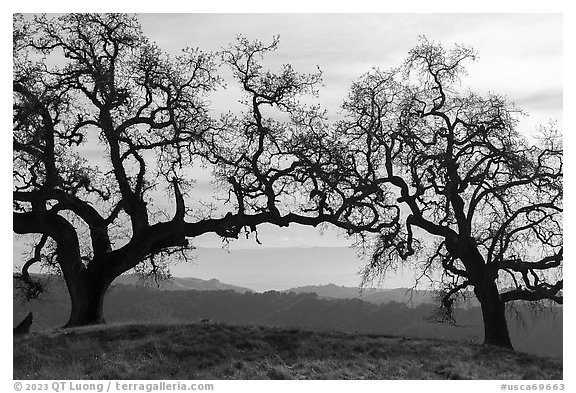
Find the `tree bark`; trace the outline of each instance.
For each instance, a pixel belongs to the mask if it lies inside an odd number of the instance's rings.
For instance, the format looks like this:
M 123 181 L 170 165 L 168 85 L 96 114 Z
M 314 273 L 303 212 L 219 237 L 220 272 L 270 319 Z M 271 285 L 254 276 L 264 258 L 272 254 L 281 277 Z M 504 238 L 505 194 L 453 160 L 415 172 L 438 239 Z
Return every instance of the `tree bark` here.
M 513 349 L 509 334 L 505 312 L 505 303 L 501 300 L 496 283 L 492 281 L 479 284 L 474 287 L 474 291 L 481 305 L 484 325 L 484 344 L 493 345 L 510 349 Z
M 66 280 L 71 303 L 71 309 L 68 322 L 64 326 L 65 328 L 99 324 L 105 323 L 103 309 L 104 297 L 111 281 L 103 278 L 88 274 L 87 272 L 83 272 L 80 279 Z
M 480 303 L 483 317 L 484 331 L 484 344 L 497 346 L 510 349 L 513 349 L 506 320 L 505 305 L 500 296 L 496 282 L 497 277 L 497 271 L 490 265 L 485 263 L 485 261 L 474 241 L 470 237 L 462 247 L 464 251 L 460 257 L 465 267 L 474 288 L 474 292 Z M 459 250 L 453 246 L 448 245 L 454 252 Z

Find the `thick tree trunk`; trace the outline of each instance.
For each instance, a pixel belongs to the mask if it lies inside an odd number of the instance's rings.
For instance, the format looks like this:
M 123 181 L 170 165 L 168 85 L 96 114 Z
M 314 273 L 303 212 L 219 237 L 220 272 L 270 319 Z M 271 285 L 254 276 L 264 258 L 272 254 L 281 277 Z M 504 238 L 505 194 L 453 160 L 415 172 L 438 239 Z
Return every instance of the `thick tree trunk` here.
M 446 245 L 453 250 L 448 249 L 449 252 L 456 252 L 458 256 L 462 261 L 469 275 L 469 279 L 474 287 L 474 292 L 481 305 L 484 325 L 484 343 L 490 345 L 511 349 L 513 348 L 509 335 L 505 311 L 505 304 L 500 297 L 499 291 L 495 281 L 498 276 L 492 265 L 486 264 L 484 258 L 480 252 L 473 238 L 469 238 L 459 246 L 456 242 Z
M 488 282 L 475 286 L 474 291 L 477 297 L 480 302 L 483 316 L 485 337 L 484 344 L 493 345 L 506 348 L 513 349 L 509 334 L 505 312 L 505 304 L 501 299 L 495 282 Z
M 71 310 L 68 322 L 63 327 L 73 327 L 91 325 L 105 323 L 103 312 L 103 304 L 105 294 L 111 282 L 98 277 L 88 276 L 88 274 L 83 274 L 81 279 L 74 280 L 67 283 L 71 304 Z

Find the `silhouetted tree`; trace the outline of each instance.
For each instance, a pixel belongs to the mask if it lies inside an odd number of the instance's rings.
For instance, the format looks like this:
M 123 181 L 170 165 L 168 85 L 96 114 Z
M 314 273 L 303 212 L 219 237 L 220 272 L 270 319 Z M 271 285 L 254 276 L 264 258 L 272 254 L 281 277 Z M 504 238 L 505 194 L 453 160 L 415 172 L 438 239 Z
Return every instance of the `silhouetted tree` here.
M 476 59 L 472 48 L 461 46 L 448 50 L 423 38 L 418 46 L 412 50 L 403 66 L 387 71 L 375 69 L 353 84 L 349 97 L 344 106 L 346 117 L 338 126 L 338 134 L 347 142 L 351 167 L 356 170 L 356 177 L 365 181 L 366 187 L 382 188 L 382 203 L 397 205 L 395 224 L 380 233 L 373 244 L 372 257 L 364 272 L 364 279 L 369 280 L 381 276 L 400 261 L 413 259 L 424 277 L 440 278 L 443 285 L 442 305 L 449 313 L 455 296 L 471 286 L 482 307 L 486 343 L 511 348 L 505 313 L 505 303 L 517 300 L 549 300 L 562 304 L 562 282 L 561 275 L 563 256 L 562 215 L 562 139 L 553 127 L 543 128 L 533 142 L 518 132 L 516 115 L 520 112 L 502 96 L 490 93 L 484 96 L 471 92 L 460 92 L 458 86 L 466 61 Z M 423 245 L 426 237 L 435 239 L 434 245 Z
M 266 214 L 268 222 L 281 226 L 287 226 L 292 223 L 315 226 L 322 224 L 332 224 L 351 233 L 364 232 L 378 232 L 385 227 L 391 225 L 375 206 L 379 206 L 378 189 L 365 187 L 364 180 L 355 176 L 346 163 L 347 146 L 331 129 L 326 121 L 325 111 L 317 105 L 305 104 L 297 99 L 303 96 L 308 98 L 317 95 L 317 88 L 321 81 L 321 73 L 301 74 L 294 71 L 291 65 L 285 63 L 276 74 L 263 68 L 259 61 L 267 54 L 276 50 L 278 43 L 277 36 L 269 46 L 259 41 L 250 42 L 240 35 L 235 43 L 224 50 L 221 55 L 224 63 L 230 67 L 244 94 L 243 106 L 247 109 L 241 114 L 227 113 L 220 119 L 218 132 L 213 133 L 207 159 L 216 166 L 215 175 L 225 186 L 233 185 L 230 194 L 240 214 Z
M 27 277 L 30 265 L 41 261 L 40 253 L 61 271 L 69 290 L 72 307 L 67 327 L 101 322 L 103 295 L 115 277 L 148 259 L 154 270 L 159 254 L 188 247 L 186 237 L 208 232 L 223 232 L 233 225 L 229 219 L 205 219 L 189 223 L 185 221 L 186 209 L 184 201 L 185 173 L 181 168 L 193 162 L 194 156 L 211 124 L 204 99 L 218 84 L 213 56 L 189 48 L 179 57 L 169 58 L 143 36 L 135 19 L 124 15 L 107 14 L 103 15 L 71 14 L 53 19 L 37 16 L 32 23 L 16 15 L 14 30 L 14 173 L 14 231 L 19 234 L 40 234 L 41 238 L 36 247 L 35 256 L 24 266 L 23 277 Z M 163 182 L 170 184 L 175 207 L 173 217 L 162 221 L 150 215 L 150 192 Z M 89 162 L 77 148 L 85 142 L 105 145 L 102 162 Z
M 73 305 L 66 327 L 103 322 L 103 296 L 114 278 L 131 269 L 162 275 L 167 257 L 190 250 L 189 239 L 211 231 L 225 239 L 255 232 L 258 224 L 269 223 L 280 226 L 332 224 L 367 242 L 374 233 L 377 239 L 364 279 L 383 274 L 399 260 L 418 257 L 425 276 L 439 266 L 446 286 L 442 304 L 450 311 L 454 295 L 471 285 L 482 306 L 487 343 L 511 347 L 503 307 L 507 301 L 548 299 L 562 303 L 562 279 L 554 281 L 553 270 L 560 276 L 562 264 L 562 141 L 552 128 L 545 131 L 533 147 L 516 130 L 516 109 L 499 96 L 457 92 L 456 84 L 464 71 L 463 62 L 475 56 L 471 48 L 457 47 L 450 52 L 426 40 L 413 50 L 404 67 L 386 72 L 375 70 L 354 84 L 344 107 L 347 117 L 333 128 L 320 107 L 299 101 L 316 95 L 322 73 L 301 74 L 286 64 L 278 72 L 266 71 L 259 62 L 265 54 L 277 49 L 278 39 L 268 45 L 240 37 L 218 56 L 187 48 L 180 56 L 170 57 L 145 38 L 135 18 L 117 14 L 71 14 L 52 19 L 41 16 L 30 20 L 14 15 L 13 216 L 14 233 L 37 235 L 32 257 L 24 264 L 20 278 L 30 285 L 29 267 L 42 261 L 61 270 Z M 244 94 L 245 113 L 229 113 L 216 120 L 208 115 L 207 95 L 221 85 L 215 69 L 220 61 L 230 67 Z M 220 202 L 192 210 L 189 197 L 198 165 L 209 165 L 221 190 L 229 195 Z M 174 205 L 172 215 L 155 209 L 153 193 L 163 189 Z M 422 247 L 416 238 L 425 231 L 439 240 L 433 248 Z M 35 286 L 29 293 L 36 295 L 42 286 Z M 103 152 L 93 153 L 99 143 Z M 499 294 L 499 282 L 506 286 Z M 89 161 L 84 154 L 97 156 Z
M 328 221 L 344 228 L 377 230 L 378 225 L 366 225 L 354 213 L 356 205 L 370 193 L 358 189 L 327 203 L 324 184 L 337 185 L 314 177 L 317 172 L 333 172 L 330 161 L 344 149 L 312 153 L 331 156 L 304 157 L 301 138 L 322 138 L 323 127 L 321 109 L 302 104 L 297 97 L 313 94 L 320 81 L 320 73 L 299 74 L 286 64 L 278 73 L 263 70 L 259 62 L 262 55 L 276 48 L 277 39 L 270 46 L 240 38 L 222 53 L 222 60 L 231 67 L 246 96 L 247 111 L 242 115 L 227 114 L 217 121 L 208 115 L 207 95 L 221 84 L 216 72 L 218 56 L 188 48 L 178 57 L 167 56 L 144 36 L 135 17 L 118 14 L 68 14 L 53 19 L 38 15 L 31 21 L 19 15 L 14 16 L 13 135 L 13 232 L 36 236 L 32 258 L 24 264 L 20 278 L 30 283 L 29 266 L 43 262 L 58 269 L 66 282 L 72 305 L 67 327 L 103 322 L 103 297 L 113 279 L 131 269 L 162 275 L 168 256 L 191 249 L 188 239 L 210 232 L 225 238 L 236 238 L 244 230 L 248 235 L 263 223 L 285 226 L 294 223 L 315 226 Z M 197 167 L 204 164 L 212 166 L 222 191 L 228 191 L 229 199 L 192 210 L 189 197 Z M 162 188 L 174 204 L 171 216 L 153 206 Z M 278 113 L 267 113 L 263 107 L 278 109 L 284 120 L 273 120 Z M 321 171 L 310 170 L 310 159 Z

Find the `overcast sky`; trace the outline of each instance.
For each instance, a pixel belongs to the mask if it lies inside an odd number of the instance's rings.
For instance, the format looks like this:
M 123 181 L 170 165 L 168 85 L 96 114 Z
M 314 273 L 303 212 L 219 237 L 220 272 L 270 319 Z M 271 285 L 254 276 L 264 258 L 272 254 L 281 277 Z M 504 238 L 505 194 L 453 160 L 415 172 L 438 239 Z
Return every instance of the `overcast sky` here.
M 531 123 L 545 121 L 549 118 L 561 119 L 562 101 L 562 16 L 558 14 L 140 14 L 139 18 L 145 33 L 163 49 L 176 54 L 185 46 L 198 47 L 207 51 L 217 51 L 232 41 L 238 33 L 250 39 L 270 40 L 275 35 L 280 35 L 280 45 L 276 54 L 265 59 L 272 68 L 288 61 L 298 70 L 313 72 L 318 65 L 324 73 L 325 86 L 321 92 L 321 101 L 329 110 L 336 111 L 353 81 L 373 67 L 387 68 L 399 65 L 406 56 L 408 51 L 415 46 L 419 35 L 424 35 L 447 46 L 458 43 L 474 46 L 481 58 L 469 67 L 469 78 L 462 83 L 478 91 L 491 90 L 508 95 L 510 99 L 531 114 Z

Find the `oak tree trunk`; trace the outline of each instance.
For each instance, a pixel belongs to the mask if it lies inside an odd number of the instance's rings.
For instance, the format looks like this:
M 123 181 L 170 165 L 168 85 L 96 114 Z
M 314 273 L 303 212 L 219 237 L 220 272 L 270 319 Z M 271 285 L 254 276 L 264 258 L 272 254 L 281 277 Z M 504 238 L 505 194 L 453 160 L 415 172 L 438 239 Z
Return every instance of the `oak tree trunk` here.
M 68 281 L 67 279 L 68 290 L 71 302 L 71 308 L 69 320 L 63 327 L 73 327 L 100 324 L 105 322 L 103 312 L 104 297 L 111 281 L 100 277 L 89 276 L 88 274 L 82 274 L 79 279 Z
M 513 349 L 509 334 L 505 312 L 505 303 L 501 300 L 496 283 L 494 281 L 482 283 L 474 287 L 474 291 L 481 305 L 484 325 L 484 344 L 493 345 L 506 348 Z
M 496 284 L 497 274 L 492 267 L 486 264 L 473 239 L 470 239 L 461 258 L 469 274 L 474 286 L 474 292 L 480 303 L 483 317 L 484 329 L 484 343 L 505 348 L 513 349 L 509 335 L 505 311 L 505 304 L 501 298 Z

